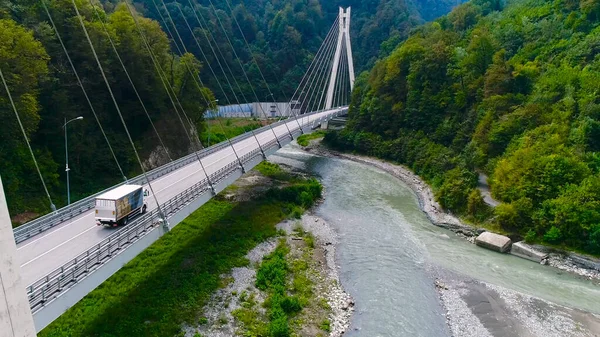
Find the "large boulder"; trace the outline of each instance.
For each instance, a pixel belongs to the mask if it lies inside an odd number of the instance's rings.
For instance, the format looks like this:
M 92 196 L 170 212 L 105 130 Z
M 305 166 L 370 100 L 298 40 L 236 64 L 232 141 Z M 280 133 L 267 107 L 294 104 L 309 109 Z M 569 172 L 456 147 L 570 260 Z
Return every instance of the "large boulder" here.
M 510 253 L 513 255 L 534 261 L 538 263 L 547 258 L 548 254 L 537 250 L 531 246 L 522 241 L 513 244 Z
M 511 246 L 511 239 L 505 236 L 497 234 L 490 232 L 483 232 L 475 239 L 475 243 L 479 246 L 492 250 L 497 251 L 503 253 L 507 252 Z

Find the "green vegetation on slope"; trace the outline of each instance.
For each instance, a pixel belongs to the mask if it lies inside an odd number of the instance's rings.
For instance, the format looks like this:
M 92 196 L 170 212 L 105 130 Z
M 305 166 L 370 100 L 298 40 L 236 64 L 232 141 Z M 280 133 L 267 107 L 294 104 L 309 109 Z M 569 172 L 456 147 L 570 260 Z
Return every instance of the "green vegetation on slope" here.
M 523 236 L 529 240 L 545 242 L 600 255 L 600 110 L 598 41 L 600 37 L 600 0 L 513 0 L 503 8 L 500 1 L 475 0 L 460 6 L 448 15 L 419 28 L 387 58 L 378 62 L 371 72 L 360 77 L 353 95 L 348 126 L 344 131 L 325 137 L 329 143 L 340 149 L 349 149 L 406 164 L 431 183 L 442 206 L 477 223 L 486 223 Z M 493 210 L 487 208 L 476 188 L 478 170 L 489 174 L 493 196 L 504 203 Z
M 200 135 L 200 139 L 206 147 L 208 146 L 222 142 L 239 135 L 261 127 L 262 126 L 273 121 L 261 121 L 250 118 L 212 118 L 205 121 L 205 127 L 203 131 Z
M 137 148 L 149 168 L 169 161 L 162 144 L 168 148 L 171 159 L 176 159 L 192 151 L 191 143 L 183 129 L 191 130 L 188 121 L 200 134 L 203 142 L 211 132 L 210 143 L 221 140 L 228 131 L 208 132 L 202 119 L 208 103 L 215 99 L 209 88 L 225 103 L 236 97 L 243 101 L 265 100 L 272 91 L 276 100 L 288 101 L 336 18 L 339 5 L 353 7 L 352 31 L 357 69 L 365 67 L 376 59 L 382 42 L 391 34 L 395 37 L 382 46 L 384 54 L 390 52 L 416 23 L 447 12 L 455 1 L 439 0 L 312 1 L 213 1 L 217 12 L 206 2 L 196 3 L 200 20 L 207 19 L 201 26 L 187 1 L 165 0 L 166 6 L 189 53 L 173 53 L 171 49 L 184 51 L 178 38 L 168 35 L 167 27 L 174 35 L 173 25 L 166 25 L 161 16 L 168 17 L 161 1 L 137 0 L 131 2 L 139 13 L 138 20 L 154 54 L 177 101 L 174 107 L 134 22 L 122 0 L 93 1 L 75 0 Z M 78 83 L 40 0 L 0 1 L 0 67 L 5 75 L 54 202 L 59 207 L 66 205 L 65 152 L 63 122 L 79 116 L 85 118 L 69 125 L 69 143 L 71 199 L 75 201 L 120 182 L 123 175 L 130 178 L 141 171 L 101 76 L 76 14 L 71 0 L 45 0 L 95 110 L 123 170 L 121 174 Z M 49 211 L 49 205 L 4 91 L 0 89 L 0 118 L 7 131 L 0 138 L 0 173 L 3 177 L 10 211 L 18 223 Z M 160 136 L 156 135 L 105 33 L 104 23 Z M 208 49 L 204 29 L 209 29 L 224 56 L 219 62 Z M 241 91 L 233 80 L 223 78 L 218 63 L 227 65 L 235 75 Z M 194 31 L 209 60 L 204 59 L 187 27 L 186 19 Z M 232 42 L 254 88 L 250 87 L 228 40 Z M 194 80 L 199 74 L 207 87 L 199 91 Z M 244 41 L 249 43 L 260 68 L 256 67 Z M 232 5 L 233 13 L 243 32 L 239 32 L 228 5 Z M 264 74 L 271 90 L 262 83 L 260 71 Z M 217 74 L 215 79 L 206 65 L 212 66 Z M 223 93 L 217 80 L 225 87 Z M 221 31 L 222 22 L 227 34 Z
M 0 68 L 4 74 L 40 166 L 44 179 L 57 206 L 66 205 L 65 152 L 63 122 L 79 116 L 85 118 L 68 125 L 71 191 L 73 201 L 123 181 L 122 177 L 99 127 L 71 68 L 40 1 L 11 1 L 0 1 Z M 140 35 L 127 8 L 122 4 L 108 15 L 100 7 L 96 7 L 101 20 L 88 0 L 76 0 L 77 4 L 130 132 L 143 159 L 148 158 L 154 150 L 162 157 L 161 163 L 168 161 L 162 149 L 157 149 L 160 143 L 111 46 L 102 25 L 103 21 L 163 141 L 173 159 L 188 154 L 190 144 Z M 131 177 L 140 173 L 140 167 L 136 161 L 122 124 L 103 81 L 71 0 L 44 0 L 78 72 L 97 115 L 126 176 Z M 49 205 L 3 85 L 0 90 L 0 121 L 4 127 L 0 140 L 0 169 L 11 215 L 27 211 L 38 213 L 49 212 Z M 200 92 L 191 79 L 200 73 L 200 63 L 190 54 L 179 56 L 172 54 L 167 36 L 156 22 L 139 16 L 138 20 L 142 30 L 150 38 L 152 51 L 161 67 L 169 70 L 169 81 L 192 124 L 201 131 L 206 106 Z M 212 100 L 212 93 L 207 89 L 202 89 L 205 96 Z
M 183 323 L 198 324 L 202 321 L 201 310 L 214 290 L 223 286 L 220 275 L 229 272 L 231 268 L 243 266 L 249 262 L 243 257 L 252 248 L 269 237 L 276 235 L 275 225 L 288 216 L 299 207 L 310 207 L 321 195 L 321 186 L 313 180 L 304 180 L 287 174 L 284 181 L 279 181 L 272 189 L 250 201 L 237 203 L 222 200 L 218 197 L 205 204 L 171 231 L 134 259 L 41 332 L 39 336 L 177 336 Z
M 316 131 L 309 134 L 304 134 L 298 137 L 297 141 L 300 146 L 304 147 L 308 146 L 311 140 L 322 138 L 325 136 L 326 132 L 327 131 L 321 130 L 317 131 Z
M 384 53 L 391 51 L 402 39 L 406 38 L 411 28 L 425 20 L 430 20 L 449 12 L 456 2 L 452 0 L 323 0 L 254 1 L 222 0 L 192 2 L 200 15 L 196 16 L 188 1 L 174 0 L 165 0 L 166 7 L 178 28 L 184 43 L 200 60 L 205 61 L 188 29 L 186 20 L 195 31 L 202 47 L 209 44 L 202 31 L 209 27 L 225 57 L 220 63 L 228 62 L 248 100 L 255 100 L 220 24 L 215 9 L 245 68 L 253 80 L 257 96 L 261 100 L 272 92 L 278 100 L 289 100 L 338 14 L 338 7 L 352 7 L 351 31 L 355 64 L 359 72 L 373 65 L 382 48 Z M 147 16 L 161 22 L 165 29 L 165 25 L 160 16 L 167 18 L 166 11 L 161 2 L 149 0 L 134 0 L 135 5 Z M 242 48 L 247 40 L 270 87 L 270 92 L 260 80 L 260 75 L 247 48 Z M 220 72 L 218 62 L 210 52 L 205 52 L 210 65 L 216 70 L 218 79 L 223 83 L 228 83 Z M 224 98 L 215 78 L 210 78 L 208 85 L 220 98 Z M 107 11 L 122 0 L 102 0 Z M 231 9 L 242 30 L 241 34 L 236 23 L 231 17 Z M 390 36 L 394 36 L 394 40 L 381 44 Z M 226 95 L 231 95 L 231 89 L 225 86 Z M 237 93 L 237 85 L 231 85 Z M 238 92 L 239 98 L 244 97 Z

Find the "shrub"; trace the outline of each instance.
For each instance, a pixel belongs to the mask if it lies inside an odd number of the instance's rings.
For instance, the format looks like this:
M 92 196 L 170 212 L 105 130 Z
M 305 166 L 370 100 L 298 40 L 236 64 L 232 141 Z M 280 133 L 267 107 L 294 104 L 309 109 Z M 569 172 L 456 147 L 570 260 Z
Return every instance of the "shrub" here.
M 560 230 L 556 227 L 552 226 L 544 235 L 544 241 L 545 241 L 552 244 L 557 244 L 561 242 L 562 242 L 563 238 Z
M 438 200 L 443 208 L 459 213 L 465 210 L 467 205 L 467 201 L 471 188 L 475 187 L 477 182 L 477 177 L 475 173 L 464 168 L 458 167 L 447 172 L 444 177 L 444 182 L 436 194 Z
M 329 319 L 325 319 L 319 324 L 319 328 L 324 331 L 329 332 L 331 332 L 331 323 Z
M 290 336 L 290 332 L 289 325 L 287 319 L 288 318 L 284 315 L 282 316 L 277 318 L 272 321 L 271 322 L 269 326 L 269 333 L 271 337 L 286 337 Z
M 287 314 L 293 314 L 298 312 L 302 310 L 302 307 L 297 297 L 293 296 L 286 296 L 280 303 L 280 305 L 283 311 Z
M 600 254 L 600 225 L 596 225 L 592 227 L 590 235 L 588 241 L 587 240 L 586 251 L 587 251 L 593 254 Z
M 473 188 L 469 194 L 467 202 L 467 210 L 468 214 L 478 221 L 482 221 L 489 216 L 490 212 L 490 208 L 484 201 L 480 191 L 476 188 Z
M 537 237 L 537 233 L 532 229 L 530 229 L 527 233 L 524 238 L 525 242 L 530 243 L 536 242 L 535 241 Z

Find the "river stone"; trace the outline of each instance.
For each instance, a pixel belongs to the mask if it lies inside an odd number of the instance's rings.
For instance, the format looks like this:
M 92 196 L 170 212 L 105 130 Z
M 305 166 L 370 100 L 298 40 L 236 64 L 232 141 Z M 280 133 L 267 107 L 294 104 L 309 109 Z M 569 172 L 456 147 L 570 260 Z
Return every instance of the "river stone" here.
M 509 250 L 511 245 L 511 241 L 508 237 L 490 232 L 484 232 L 475 239 L 475 243 L 479 246 L 503 253 Z
M 548 254 L 539 251 L 522 241 L 512 244 L 510 253 L 513 255 L 540 263 L 543 260 L 547 258 Z

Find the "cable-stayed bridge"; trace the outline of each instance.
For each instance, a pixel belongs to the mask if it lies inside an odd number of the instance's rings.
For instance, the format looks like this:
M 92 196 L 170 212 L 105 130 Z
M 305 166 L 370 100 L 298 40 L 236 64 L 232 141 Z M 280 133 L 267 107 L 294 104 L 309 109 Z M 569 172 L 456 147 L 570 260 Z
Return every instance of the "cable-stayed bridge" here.
M 354 83 L 354 72 L 349 34 L 350 9 L 340 9 L 340 13 L 289 102 L 300 103 L 299 114 L 241 135 L 210 147 L 204 148 L 122 183 L 143 185 L 152 191 L 148 204 L 148 212 L 134 219 L 126 226 L 113 229 L 98 227 L 94 220 L 94 195 L 16 228 L 14 232 L 16 251 L 0 246 L 0 253 L 21 267 L 10 270 L 0 269 L 3 277 L 8 273 L 16 274 L 15 283 L 27 289 L 21 305 L 26 302 L 31 311 L 24 313 L 13 308 L 20 306 L 18 296 L 12 299 L 14 306 L 7 300 L 6 308 L 0 307 L 0 315 L 5 311 L 13 329 L 15 321 L 25 327 L 30 323 L 35 325 L 35 331 L 41 330 L 118 270 L 125 264 L 214 196 L 267 157 L 299 136 L 327 123 L 330 119 L 347 113 L 347 106 Z M 230 88 L 235 79 L 230 68 L 220 63 L 217 69 L 209 68 L 214 77 L 220 69 Z M 180 41 L 181 46 L 185 47 L 174 24 L 169 28 L 170 15 L 167 10 L 163 22 L 171 39 Z M 202 53 L 209 48 L 217 59 L 222 55 L 217 46 L 210 43 L 212 36 L 206 36 L 210 45 L 203 47 L 195 40 Z M 220 82 L 220 88 L 230 104 L 251 102 L 245 97 L 239 97 L 232 91 L 234 97 L 231 101 Z M 109 92 L 111 87 L 96 56 L 100 72 Z M 185 111 L 181 111 L 183 129 L 186 130 Z M 177 109 L 177 97 L 173 93 L 173 106 Z M 199 88 L 204 87 L 199 77 L 195 77 Z M 49 18 L 54 28 L 56 24 L 48 11 Z M 0 320 L 0 329 L 4 329 L 5 320 Z M 95 53 L 92 41 L 88 38 L 91 50 Z M 169 83 L 165 83 L 165 90 L 170 93 Z M 157 73 L 164 71 L 155 63 Z M 259 100 L 252 88 L 250 94 Z M 113 99 L 116 109 L 120 113 L 117 102 Z M 9 234 L 1 227 L 0 234 Z M 33 322 L 26 316 L 33 314 Z M 6 91 L 10 98 L 10 92 L 5 84 Z M 135 87 L 127 72 L 131 85 Z M 188 50 L 179 50 L 182 54 Z M 16 333 L 12 335 L 30 335 Z M 250 79 L 244 74 L 251 85 Z

